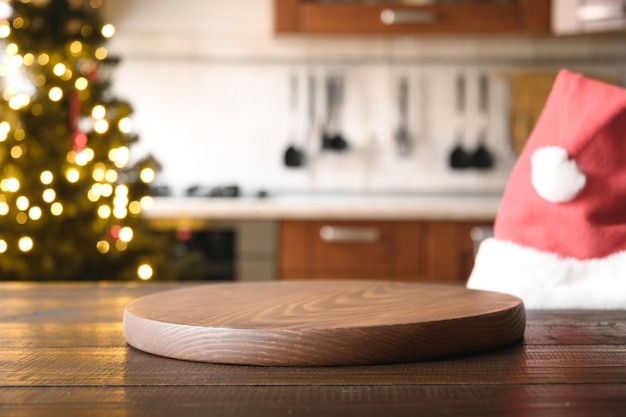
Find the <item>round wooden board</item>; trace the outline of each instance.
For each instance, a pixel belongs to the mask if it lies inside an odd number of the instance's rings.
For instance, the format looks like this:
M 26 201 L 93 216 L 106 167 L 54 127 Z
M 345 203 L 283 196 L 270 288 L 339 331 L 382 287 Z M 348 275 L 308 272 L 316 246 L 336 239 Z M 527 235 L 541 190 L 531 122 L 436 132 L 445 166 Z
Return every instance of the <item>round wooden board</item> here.
M 377 364 L 414 361 L 486 350 L 510 343 L 522 338 L 525 328 L 525 310 L 521 299 L 500 293 L 470 290 L 457 286 L 381 281 L 314 280 L 310 281 L 277 281 L 254 283 L 227 283 L 198 285 L 142 297 L 130 303 L 124 311 L 124 331 L 127 342 L 133 347 L 151 353 L 172 358 L 213 363 L 279 366 L 328 366 Z

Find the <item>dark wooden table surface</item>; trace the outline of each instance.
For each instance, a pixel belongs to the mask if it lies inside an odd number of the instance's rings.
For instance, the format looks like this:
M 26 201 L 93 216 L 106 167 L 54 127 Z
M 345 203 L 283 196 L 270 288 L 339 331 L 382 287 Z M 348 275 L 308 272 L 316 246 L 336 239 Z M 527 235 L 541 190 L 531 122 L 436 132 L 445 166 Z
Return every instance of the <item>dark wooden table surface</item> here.
M 121 319 L 124 306 L 136 297 L 186 284 L 131 283 L 0 283 L 0 416 L 158 416 L 162 415 L 291 416 L 367 416 L 372 415 L 441 416 L 626 416 L 626 311 L 529 311 L 525 341 L 487 353 L 435 361 L 378 366 L 291 368 L 217 365 L 188 362 L 158 357 L 135 350 L 125 343 Z

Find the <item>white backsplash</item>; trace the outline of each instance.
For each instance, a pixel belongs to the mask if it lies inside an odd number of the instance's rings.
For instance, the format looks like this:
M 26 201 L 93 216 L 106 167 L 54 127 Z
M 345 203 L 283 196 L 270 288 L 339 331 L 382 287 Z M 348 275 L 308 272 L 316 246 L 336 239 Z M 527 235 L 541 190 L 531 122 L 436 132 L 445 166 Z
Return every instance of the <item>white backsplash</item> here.
M 141 141 L 132 149 L 136 157 L 152 152 L 164 167 L 157 182 L 170 185 L 178 196 L 193 183 L 209 186 L 236 183 L 248 194 L 263 189 L 272 192 L 404 192 L 441 191 L 500 192 L 505 185 L 513 162 L 507 146 L 508 130 L 507 83 L 501 74 L 515 70 L 538 68 L 554 70 L 566 65 L 573 70 L 599 72 L 621 78 L 625 62 L 597 64 L 591 58 L 620 55 L 624 39 L 609 38 L 577 39 L 503 38 L 439 38 L 327 37 L 273 36 L 271 0 L 186 0 L 174 3 L 166 0 L 106 0 L 105 14 L 118 30 L 108 49 L 123 60 L 112 74 L 116 94 L 130 101 L 135 110 L 134 122 Z M 477 74 L 485 69 L 493 76 L 490 94 L 488 145 L 495 155 L 495 169 L 482 172 L 474 170 L 455 171 L 448 167 L 448 156 L 455 143 L 454 79 L 459 72 L 468 74 L 468 115 L 477 114 Z M 332 72 L 340 72 L 345 78 L 345 95 L 341 124 L 351 149 L 342 153 L 321 151 L 320 124 L 314 135 L 307 135 L 306 80 L 311 74 L 317 79 L 317 121 L 324 121 L 323 77 Z M 392 136 L 397 124 L 396 82 L 401 75 L 410 81 L 409 124 L 415 141 L 412 154 L 402 158 Z M 282 157 L 293 136 L 309 157 L 304 168 L 286 168 Z M 289 102 L 289 77 L 297 73 L 300 93 L 295 116 L 291 116 Z M 475 147 L 477 133 L 476 118 L 467 116 L 466 146 Z

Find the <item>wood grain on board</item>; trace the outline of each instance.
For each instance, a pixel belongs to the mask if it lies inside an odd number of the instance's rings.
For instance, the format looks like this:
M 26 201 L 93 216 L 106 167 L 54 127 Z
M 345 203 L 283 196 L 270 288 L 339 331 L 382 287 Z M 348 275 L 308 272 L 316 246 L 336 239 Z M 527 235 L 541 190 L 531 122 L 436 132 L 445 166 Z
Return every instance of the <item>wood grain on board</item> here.
M 279 366 L 315 366 L 360 365 L 405 362 L 476 352 L 503 346 L 520 339 L 525 331 L 525 312 L 523 304 L 518 298 L 504 294 L 468 290 L 463 287 L 400 282 L 369 281 L 316 280 L 249 283 L 207 284 L 159 293 L 140 298 L 130 303 L 124 311 L 124 334 L 129 344 L 143 351 L 172 358 L 213 363 Z

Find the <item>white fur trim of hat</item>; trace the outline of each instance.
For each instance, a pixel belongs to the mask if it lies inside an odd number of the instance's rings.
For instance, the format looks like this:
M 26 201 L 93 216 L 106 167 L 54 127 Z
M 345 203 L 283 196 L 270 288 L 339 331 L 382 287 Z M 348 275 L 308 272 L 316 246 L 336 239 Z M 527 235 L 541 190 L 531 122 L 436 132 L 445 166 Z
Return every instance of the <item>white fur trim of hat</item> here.
M 480 290 L 496 291 L 513 295 L 522 299 L 528 309 L 626 309 L 626 282 L 624 275 L 626 268 L 626 251 L 616 253 L 604 258 L 581 260 L 574 258 L 564 258 L 549 252 L 542 251 L 494 238 L 489 238 L 481 243 L 475 261 L 475 265 L 467 284 L 468 288 Z

